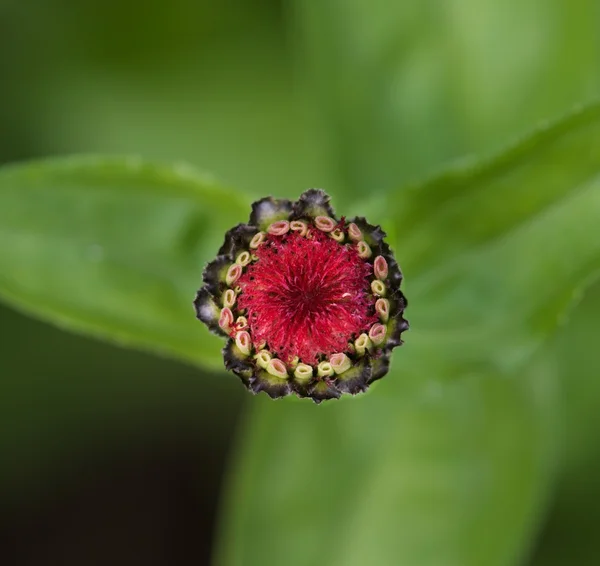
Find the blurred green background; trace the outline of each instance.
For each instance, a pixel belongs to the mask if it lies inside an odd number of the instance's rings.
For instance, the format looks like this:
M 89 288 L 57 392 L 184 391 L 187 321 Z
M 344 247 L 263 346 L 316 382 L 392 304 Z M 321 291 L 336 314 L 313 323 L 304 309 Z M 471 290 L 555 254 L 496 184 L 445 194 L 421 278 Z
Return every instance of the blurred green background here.
M 296 196 L 306 187 L 326 187 L 342 210 L 344 199 L 400 186 L 465 155 L 490 153 L 541 122 L 600 94 L 600 7 L 595 0 L 450 0 L 445 2 L 374 0 L 296 0 L 149 1 L 0 0 L 0 162 L 65 153 L 130 153 L 163 160 L 187 161 L 250 193 Z M 72 336 L 3 308 L 0 314 L 0 561 L 4 564 L 201 564 L 209 562 L 218 496 L 231 443 L 244 404 L 253 402 L 230 374 L 204 374 L 196 369 Z M 546 522 L 532 552 L 531 565 L 599 564 L 600 542 L 595 535 L 600 516 L 600 446 L 593 440 L 600 421 L 600 357 L 596 343 L 600 313 L 599 286 L 590 292 L 549 349 L 559 354 L 567 426 L 564 431 L 565 462 Z

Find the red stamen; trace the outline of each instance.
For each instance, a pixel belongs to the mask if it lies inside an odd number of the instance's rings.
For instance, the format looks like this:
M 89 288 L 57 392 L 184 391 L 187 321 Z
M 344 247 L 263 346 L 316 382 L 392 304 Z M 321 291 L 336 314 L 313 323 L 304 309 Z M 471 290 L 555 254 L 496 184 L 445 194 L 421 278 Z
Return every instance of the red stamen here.
M 378 319 L 373 309 L 374 300 L 370 295 L 369 275 L 373 272 L 371 265 L 361 259 L 353 247 L 342 245 L 318 230 L 312 229 L 313 237 L 309 239 L 292 232 L 279 236 L 268 235 L 264 243 L 256 250 L 257 262 L 249 266 L 238 282 L 242 290 L 238 300 L 239 309 L 246 309 L 252 338 L 255 344 L 264 340 L 274 355 L 286 361 L 298 356 L 302 362 L 316 364 L 318 356 L 348 351 L 348 343 L 370 327 Z

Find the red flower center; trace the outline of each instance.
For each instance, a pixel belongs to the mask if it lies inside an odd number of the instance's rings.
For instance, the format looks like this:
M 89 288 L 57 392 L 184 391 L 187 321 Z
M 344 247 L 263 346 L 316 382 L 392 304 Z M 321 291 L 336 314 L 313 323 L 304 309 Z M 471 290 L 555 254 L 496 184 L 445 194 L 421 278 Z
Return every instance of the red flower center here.
M 255 252 L 258 260 L 249 266 L 238 282 L 242 290 L 239 299 L 239 308 L 246 309 L 252 339 L 256 345 L 265 340 L 272 353 L 289 363 L 296 356 L 304 363 L 315 364 L 320 356 L 347 351 L 349 342 L 366 330 L 377 318 L 374 312 L 374 299 L 370 293 L 369 277 L 373 268 L 361 258 L 353 247 L 341 244 L 318 230 L 313 230 L 310 239 L 293 232 L 280 236 L 269 235 L 264 243 Z

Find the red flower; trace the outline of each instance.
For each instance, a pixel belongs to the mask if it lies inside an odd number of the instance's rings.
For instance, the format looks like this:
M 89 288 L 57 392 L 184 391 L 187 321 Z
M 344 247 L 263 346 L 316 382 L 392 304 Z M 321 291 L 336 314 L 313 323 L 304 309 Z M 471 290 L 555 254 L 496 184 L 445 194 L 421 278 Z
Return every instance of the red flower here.
M 316 403 L 346 393 L 356 394 L 387 373 L 392 349 L 402 343 L 400 334 L 409 327 L 403 315 L 407 302 L 400 289 L 402 274 L 384 239 L 385 233 L 360 217 L 349 222 L 336 220 L 327 195 L 322 190 L 310 189 L 296 202 L 266 198 L 254 203 L 249 224 L 240 224 L 228 232 L 218 256 L 204 271 L 204 286 L 198 292 L 194 302 L 197 315 L 212 331 L 230 338 L 224 350 L 225 366 L 238 375 L 249 389 L 256 393 L 263 390 L 273 398 L 294 393 L 301 397 L 311 397 Z

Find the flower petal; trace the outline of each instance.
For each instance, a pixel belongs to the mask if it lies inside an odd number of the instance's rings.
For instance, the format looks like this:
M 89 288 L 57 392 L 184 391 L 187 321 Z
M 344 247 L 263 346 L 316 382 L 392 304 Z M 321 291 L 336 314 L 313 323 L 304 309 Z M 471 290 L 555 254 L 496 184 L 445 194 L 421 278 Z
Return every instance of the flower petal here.
M 249 244 L 253 237 L 258 231 L 257 227 L 248 225 L 249 224 L 240 223 L 225 234 L 224 242 L 218 252 L 218 255 L 227 255 L 234 256 L 239 251 L 247 250 L 249 248 Z
M 407 302 L 406 298 L 400 289 L 395 289 L 389 293 L 387 297 L 390 303 L 390 318 L 396 317 L 398 314 L 402 314 L 407 306 Z
M 254 372 L 254 366 L 248 357 L 244 355 L 236 345 L 234 339 L 229 339 L 222 351 L 224 359 L 225 367 L 227 369 L 238 375 L 245 385 L 249 388 Z
M 207 325 L 211 332 L 221 336 L 226 336 L 226 334 L 218 325 L 221 309 L 215 302 L 212 296 L 206 287 L 202 287 L 197 293 L 193 303 L 195 308 L 197 318 Z
M 291 380 L 293 391 L 300 397 L 309 397 L 309 390 L 315 382 L 316 378 L 312 375 L 305 377 L 300 377 L 293 373 Z
M 314 402 L 318 404 L 324 400 L 334 399 L 338 399 L 341 395 L 341 393 L 333 383 L 326 380 L 318 380 L 313 386 L 309 388 L 308 396 L 312 398 Z
M 365 391 L 371 378 L 372 371 L 371 362 L 368 356 L 365 356 L 357 363 L 345 372 L 338 374 L 336 384 L 338 389 L 344 393 L 349 393 L 353 395 Z
M 386 351 L 390 351 L 397 346 L 401 345 L 403 342 L 400 335 L 409 328 L 409 322 L 403 318 L 402 314 L 400 314 L 395 317 L 390 319 L 387 325 L 386 341 L 382 346 Z
M 361 231 L 364 239 L 371 248 L 376 256 L 379 252 L 380 246 L 386 236 L 386 234 L 379 225 L 370 225 L 364 217 L 357 217 L 349 220 L 347 222 L 356 224 Z M 376 255 L 375 252 L 376 248 L 378 250 Z
M 226 277 L 229 267 L 233 264 L 233 260 L 230 256 L 224 255 L 219 255 L 216 259 L 208 263 L 205 268 L 203 274 L 203 279 L 206 287 L 213 296 L 218 297 L 225 290 L 226 284 Z
M 377 357 L 371 359 L 372 370 L 370 378 L 369 383 L 371 383 L 383 377 L 387 374 L 389 370 L 391 353 L 389 351 L 383 353 Z
M 263 370 L 259 369 L 255 372 L 255 377 L 250 386 L 253 392 L 256 393 L 263 391 L 272 398 L 277 398 L 289 395 L 292 391 L 292 386 L 289 379 L 277 377 Z
M 334 217 L 334 211 L 330 204 L 330 197 L 321 189 L 309 189 L 302 194 L 298 200 L 293 205 L 293 210 L 292 219 L 296 219 L 309 217 L 314 218 L 318 216 Z
M 271 197 L 266 197 L 257 201 L 252 204 L 252 212 L 250 216 L 249 223 L 261 230 L 266 230 L 270 224 L 279 220 L 288 220 L 292 211 L 292 202 L 286 199 L 275 199 Z

